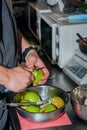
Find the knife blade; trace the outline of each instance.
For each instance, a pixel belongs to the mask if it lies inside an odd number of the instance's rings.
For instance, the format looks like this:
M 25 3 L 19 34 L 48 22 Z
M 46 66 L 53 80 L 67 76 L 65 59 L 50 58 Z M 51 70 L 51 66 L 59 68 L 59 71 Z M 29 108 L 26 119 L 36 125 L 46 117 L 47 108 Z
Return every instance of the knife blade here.
M 16 102 L 12 103 L 14 102 L 8 103 L 6 103 L 7 106 L 14 107 L 22 106 L 35 105 L 43 105 L 47 103 L 49 103 L 49 101 L 43 100 L 44 101 L 34 102 Z

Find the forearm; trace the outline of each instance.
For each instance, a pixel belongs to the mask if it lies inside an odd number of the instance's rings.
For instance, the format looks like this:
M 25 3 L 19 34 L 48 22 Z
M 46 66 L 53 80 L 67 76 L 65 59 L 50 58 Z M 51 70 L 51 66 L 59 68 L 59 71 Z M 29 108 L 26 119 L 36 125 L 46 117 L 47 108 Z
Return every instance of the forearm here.
M 0 84 L 4 85 L 5 87 L 7 83 L 9 78 L 9 69 L 5 67 L 1 66 L 0 67 Z
M 25 49 L 26 48 L 27 48 L 32 45 L 28 44 L 30 43 L 28 42 L 27 41 L 19 30 L 17 30 L 18 40 L 18 48 L 20 53 L 22 53 Z

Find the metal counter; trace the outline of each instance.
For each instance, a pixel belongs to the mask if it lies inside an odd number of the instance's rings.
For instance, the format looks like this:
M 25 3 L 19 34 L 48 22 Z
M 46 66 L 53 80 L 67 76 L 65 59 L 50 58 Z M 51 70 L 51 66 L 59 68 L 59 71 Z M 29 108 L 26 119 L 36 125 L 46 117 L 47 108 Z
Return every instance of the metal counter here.
M 60 68 L 57 68 L 59 67 L 55 65 L 51 65 L 47 59 L 45 61 L 43 58 L 45 56 L 42 56 L 42 60 L 43 59 L 50 72 L 51 75 L 50 76 L 46 84 L 49 85 L 55 86 L 61 88 L 67 92 L 68 92 L 69 96 L 70 95 L 70 91 L 75 87 L 78 85 L 76 84 L 66 76 Z M 76 116 L 72 109 L 71 105 L 70 100 L 69 101 L 65 109 L 65 110 L 69 117 L 72 122 L 72 125 L 63 126 L 59 127 L 60 126 L 51 128 L 38 129 L 41 130 L 87 130 L 87 122 L 82 120 Z M 11 123 L 12 129 L 13 130 L 21 130 L 21 129 L 17 115 L 16 110 L 15 108 L 10 108 L 9 111 L 9 115 Z M 12 92 L 11 95 L 12 97 Z

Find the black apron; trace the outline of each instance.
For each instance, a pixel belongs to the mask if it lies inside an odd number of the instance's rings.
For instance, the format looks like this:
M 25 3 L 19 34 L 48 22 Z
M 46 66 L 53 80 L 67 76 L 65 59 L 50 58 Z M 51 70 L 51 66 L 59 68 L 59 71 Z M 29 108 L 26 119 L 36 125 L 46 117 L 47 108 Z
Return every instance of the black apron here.
M 0 0 L 0 65 L 10 68 L 11 68 L 15 66 L 16 66 L 17 62 L 17 43 L 16 28 L 15 22 L 13 17 L 8 7 L 6 0 Z M 0 130 L 3 130 L 4 127 L 7 119 L 7 115 L 8 115 L 7 109 L 5 105 L 2 100 L 1 98 L 0 101 Z M 5 90 L 5 86 L 4 86 L 0 84 L 0 92 L 4 91 Z

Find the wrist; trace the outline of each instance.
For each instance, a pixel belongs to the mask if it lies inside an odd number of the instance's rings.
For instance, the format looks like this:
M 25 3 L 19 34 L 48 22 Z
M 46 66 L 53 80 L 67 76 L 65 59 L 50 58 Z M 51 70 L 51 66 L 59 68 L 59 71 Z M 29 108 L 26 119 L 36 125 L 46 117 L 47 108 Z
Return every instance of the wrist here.
M 25 58 L 25 60 L 26 62 L 28 58 L 33 56 L 33 58 L 34 56 L 36 60 L 38 56 L 39 58 L 39 55 L 38 55 L 36 50 L 34 49 L 32 49 L 32 50 L 28 52 Z
M 20 62 L 24 62 L 27 55 L 31 50 L 35 50 L 34 49 L 31 45 L 30 47 L 26 48 L 25 49 L 20 57 Z

